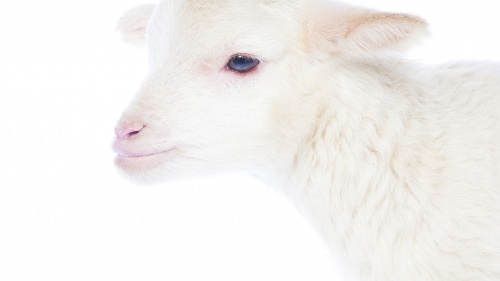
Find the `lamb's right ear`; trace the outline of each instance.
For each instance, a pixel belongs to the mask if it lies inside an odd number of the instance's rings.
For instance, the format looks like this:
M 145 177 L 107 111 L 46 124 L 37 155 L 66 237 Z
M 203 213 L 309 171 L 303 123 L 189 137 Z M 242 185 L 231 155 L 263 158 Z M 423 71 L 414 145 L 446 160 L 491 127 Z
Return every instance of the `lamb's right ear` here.
M 149 20 L 155 8 L 155 4 L 144 4 L 146 5 L 141 5 L 134 8 L 125 13 L 120 19 L 117 26 L 117 30 L 122 33 L 122 37 L 125 42 L 133 44 L 138 45 L 142 44 L 145 40 L 145 36 Z

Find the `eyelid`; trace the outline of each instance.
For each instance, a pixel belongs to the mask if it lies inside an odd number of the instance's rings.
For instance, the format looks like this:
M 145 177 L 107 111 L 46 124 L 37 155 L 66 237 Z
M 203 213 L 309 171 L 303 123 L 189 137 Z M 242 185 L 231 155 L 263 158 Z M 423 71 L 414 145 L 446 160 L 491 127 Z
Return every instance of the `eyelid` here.
M 248 57 L 255 58 L 255 56 L 248 53 L 236 53 L 230 56 L 232 57 L 229 58 L 233 58 L 239 56 Z

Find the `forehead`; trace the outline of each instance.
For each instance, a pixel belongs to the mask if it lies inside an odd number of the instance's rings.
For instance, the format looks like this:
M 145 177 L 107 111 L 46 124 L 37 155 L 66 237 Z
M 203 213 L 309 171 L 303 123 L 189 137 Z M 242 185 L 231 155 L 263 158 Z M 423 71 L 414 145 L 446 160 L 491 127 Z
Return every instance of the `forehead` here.
M 158 6 L 152 17 L 148 31 L 148 40 L 152 52 L 159 53 L 185 53 L 189 50 L 203 50 L 231 48 L 236 49 L 254 48 L 277 47 L 281 44 L 286 44 L 296 32 L 296 8 L 291 1 L 277 0 L 163 0 Z

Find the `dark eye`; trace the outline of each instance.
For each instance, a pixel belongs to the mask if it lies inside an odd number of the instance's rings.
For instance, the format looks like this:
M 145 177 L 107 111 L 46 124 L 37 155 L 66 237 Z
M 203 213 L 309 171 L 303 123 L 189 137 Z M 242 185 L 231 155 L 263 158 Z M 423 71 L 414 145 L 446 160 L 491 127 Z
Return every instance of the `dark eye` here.
M 233 55 L 227 64 L 227 68 L 232 71 L 240 73 L 244 73 L 249 72 L 253 70 L 259 65 L 260 61 L 257 59 L 253 57 L 247 55 L 237 54 L 238 55 Z

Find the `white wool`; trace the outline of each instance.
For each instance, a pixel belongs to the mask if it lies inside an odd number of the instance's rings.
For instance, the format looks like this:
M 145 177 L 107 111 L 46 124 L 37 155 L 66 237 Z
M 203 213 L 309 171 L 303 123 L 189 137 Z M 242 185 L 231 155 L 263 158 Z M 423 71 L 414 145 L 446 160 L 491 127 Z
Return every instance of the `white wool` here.
M 126 39 L 146 39 L 150 56 L 150 71 L 143 85 L 117 124 L 117 165 L 133 179 L 146 182 L 186 178 L 233 170 L 252 174 L 286 193 L 322 234 L 333 250 L 339 253 L 357 280 L 422 280 L 431 281 L 500 280 L 500 65 L 486 62 L 460 62 L 429 68 L 400 59 L 390 52 L 410 46 L 427 34 L 427 24 L 413 15 L 384 13 L 341 4 L 309 0 L 262 0 L 228 1 L 163 0 L 159 5 L 142 6 L 126 14 L 119 23 Z M 234 54 L 249 55 L 261 61 L 256 70 L 243 74 L 228 70 L 226 65 Z

